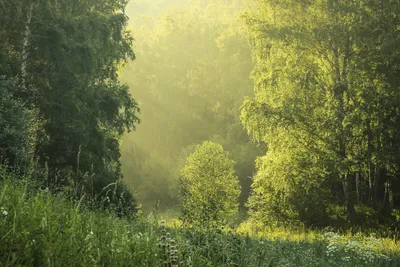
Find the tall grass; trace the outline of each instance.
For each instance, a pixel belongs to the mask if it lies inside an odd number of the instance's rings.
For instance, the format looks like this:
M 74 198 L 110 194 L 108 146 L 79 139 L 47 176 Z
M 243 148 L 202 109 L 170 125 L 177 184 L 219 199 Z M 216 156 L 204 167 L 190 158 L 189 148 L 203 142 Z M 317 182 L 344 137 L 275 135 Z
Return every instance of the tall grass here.
M 82 202 L 71 202 L 66 200 L 63 195 L 53 195 L 45 189 L 34 193 L 29 191 L 29 182 L 23 181 L 13 181 L 8 179 L 0 182 L 0 265 L 5 266 L 157 266 L 159 260 L 155 257 L 157 250 L 157 237 L 152 223 L 145 223 L 138 221 L 134 223 L 123 219 L 119 219 L 110 213 L 89 211 Z
M 272 232 L 260 232 L 256 236 L 251 230 L 251 225 L 242 225 L 237 231 L 206 228 L 202 229 L 186 228 L 176 221 L 163 227 L 158 226 L 158 215 L 139 218 L 134 221 L 117 217 L 112 213 L 96 211 L 87 208 L 84 200 L 76 201 L 67 200 L 62 193 L 56 195 L 46 190 L 32 190 L 28 180 L 18 180 L 8 176 L 0 181 L 0 266 L 155 266 L 192 266 L 196 267 L 211 266 L 241 266 L 245 267 L 272 266 L 400 266 L 399 246 L 393 241 L 370 238 L 363 236 L 348 236 L 329 233 L 324 235 L 317 232 L 308 233 Z

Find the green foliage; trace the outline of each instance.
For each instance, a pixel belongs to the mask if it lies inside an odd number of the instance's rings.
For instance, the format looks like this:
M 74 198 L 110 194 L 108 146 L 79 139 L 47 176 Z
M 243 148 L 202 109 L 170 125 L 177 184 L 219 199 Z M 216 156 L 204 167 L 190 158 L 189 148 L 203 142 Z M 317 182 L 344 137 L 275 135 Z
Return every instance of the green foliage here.
M 22 265 L 27 266 L 159 266 L 164 256 L 157 245 L 161 238 L 164 243 L 171 244 L 173 238 L 177 247 L 168 251 L 177 250 L 179 258 L 178 266 L 241 266 L 245 267 L 268 266 L 337 266 L 339 261 L 340 266 L 365 266 L 365 259 L 370 266 L 398 266 L 400 260 L 398 247 L 387 247 L 389 240 L 347 236 L 331 234 L 323 236 L 319 234 L 307 239 L 307 235 L 300 233 L 290 233 L 289 238 L 285 238 L 280 234 L 274 237 L 268 232 L 262 239 L 255 236 L 237 234 L 231 231 L 177 228 L 164 227 L 160 230 L 155 221 L 150 217 L 145 221 L 140 220 L 132 221 L 118 218 L 110 213 L 93 212 L 87 209 L 84 201 L 72 203 L 66 200 L 62 194 L 56 195 L 47 190 L 33 190 L 29 180 L 12 177 L 1 169 L 0 178 L 0 264 L 4 266 Z M 302 236 L 298 241 L 294 236 Z
M 325 204 L 323 200 L 327 198 L 328 193 L 324 186 L 324 177 L 325 171 L 323 165 L 317 163 L 317 159 L 310 158 L 306 151 L 293 139 L 282 136 L 276 137 L 276 146 L 270 145 L 267 154 L 257 160 L 258 173 L 254 176 L 252 185 L 253 189 L 252 195 L 249 199 L 250 215 L 268 225 L 292 225 L 301 222 L 309 224 L 317 225 L 326 217 L 325 208 Z
M 238 204 L 238 199 L 240 192 L 240 187 L 237 178 L 234 174 L 234 167 L 235 163 L 229 157 L 228 153 L 223 150 L 222 146 L 211 142 L 207 141 L 197 147 L 194 153 L 187 158 L 187 164 L 181 171 L 182 202 L 183 210 L 183 218 L 190 223 L 201 225 L 224 224 L 237 212 Z
M 135 219 L 137 214 L 140 209 L 140 206 L 136 197 L 132 189 L 126 184 L 122 180 L 118 180 L 116 183 L 111 184 L 104 188 L 101 193 L 96 196 L 96 198 L 101 200 L 99 205 L 103 210 L 107 209 L 115 213 L 117 216 L 131 219 Z
M 398 198 L 399 191 L 392 185 L 398 181 L 400 139 L 398 127 L 399 118 L 399 84 L 391 68 L 397 69 L 399 56 L 391 49 L 384 49 L 399 33 L 397 16 L 386 16 L 400 9 L 398 2 L 379 3 L 372 1 L 307 1 L 255 1 L 256 8 L 243 16 L 250 32 L 253 56 L 256 64 L 252 74 L 255 87 L 255 98 L 245 98 L 242 108 L 241 121 L 253 138 L 268 145 L 268 152 L 259 161 L 257 174 L 254 178 L 253 195 L 249 201 L 253 216 L 261 220 L 281 223 L 297 221 L 311 225 L 330 224 L 326 210 L 328 205 L 340 205 L 346 208 L 348 222 L 357 223 L 355 204 L 366 205 L 387 216 L 392 208 L 399 205 Z M 387 51 L 391 56 L 382 52 Z
M 332 226 L 362 228 L 391 226 L 397 230 L 387 235 L 398 236 L 400 200 L 400 79 L 399 20 L 400 6 L 398 1 L 194 0 L 133 1 L 133 31 L 137 37 L 135 51 L 140 56 L 134 65 L 133 39 L 128 29 L 127 0 L 82 0 L 78 1 L 22 0 L 0 0 L 0 163 L 5 162 L 10 166 L 0 166 L 0 265 L 137 266 L 175 265 L 200 266 L 312 266 L 398 266 L 399 257 L 387 249 L 380 239 L 326 234 L 312 240 L 272 240 L 271 233 L 265 233 L 264 239 L 245 237 L 216 226 L 231 224 L 239 206 L 248 199 L 249 222 L 259 226 Z M 139 203 L 131 188 L 122 182 L 122 172 L 139 193 L 144 204 L 155 209 L 182 205 L 184 224 L 195 228 L 168 229 L 173 239 L 168 236 L 165 227 L 159 232 L 153 223 L 130 222 L 138 219 Z M 138 132 L 126 136 L 121 154 L 122 137 L 139 123 L 139 105 L 130 95 L 141 101 L 144 125 Z M 242 16 L 247 28 L 238 20 L 240 8 L 249 10 Z M 162 237 L 161 251 L 157 249 L 157 233 Z M 25 178 L 7 173 L 11 167 Z M 252 139 L 262 145 L 256 147 Z M 123 153 L 123 170 L 120 159 Z
M 19 89 L 12 92 L 13 97 L 24 103 L 29 107 L 34 106 L 38 111 L 42 128 L 33 151 L 43 167 L 47 163 L 50 179 L 46 182 L 48 186 L 57 187 L 64 185 L 72 186 L 76 189 L 85 183 L 85 178 L 88 173 L 94 175 L 93 183 L 86 193 L 98 193 L 107 185 L 121 179 L 120 158 L 120 140 L 125 131 L 134 129 L 139 120 L 137 116 L 139 109 L 137 104 L 131 97 L 128 86 L 119 82 L 117 72 L 121 65 L 129 59 L 134 59 L 134 54 L 131 47 L 133 38 L 126 30 L 128 18 L 124 12 L 128 1 L 122 0 L 113 0 L 77 1 L 72 4 L 61 1 L 50 1 L 46 0 L 30 1 L 19 0 L 15 1 L 2 1 L 0 35 L 2 40 L 0 56 L 0 67 L 7 80 L 19 77 L 18 83 Z M 73 177 L 72 181 L 64 178 L 68 176 Z
M 382 244 L 378 239 L 372 237 L 370 238 L 364 238 L 360 236 L 349 239 L 331 232 L 324 234 L 328 244 L 326 248 L 326 255 L 328 256 L 330 264 L 338 264 L 343 265 L 350 264 L 354 266 L 377 265 L 378 261 L 381 265 L 389 264 L 391 259 L 387 256 L 378 252 Z
M 159 246 L 160 254 L 161 258 L 162 258 L 161 262 L 161 266 L 164 267 L 177 267 L 179 263 L 179 259 L 178 252 L 176 244 L 176 240 L 172 239 L 170 234 L 167 230 L 165 224 L 165 220 L 163 220 L 162 222 L 161 220 L 160 232 L 160 236 L 158 246 Z
M 0 265 L 7 266 L 21 265 L 26 266 L 120 266 L 128 265 L 140 266 L 156 266 L 158 260 L 155 256 L 157 237 L 151 230 L 151 225 L 138 222 L 134 224 L 130 220 L 119 219 L 112 213 L 90 211 L 86 206 L 84 200 L 74 203 L 67 201 L 63 195 L 54 195 L 47 190 L 31 191 L 29 180 L 18 180 L 2 177 L 0 184 Z
M 141 126 L 134 132 L 127 135 L 122 146 L 122 167 L 125 179 L 136 189 L 146 208 L 151 209 L 156 201 L 160 200 L 161 208 L 177 206 L 179 202 L 179 171 L 182 167 L 181 162 L 188 156 L 187 151 L 192 149 L 193 145 L 208 140 L 222 144 L 236 162 L 235 170 L 242 187 L 240 200 L 243 205 L 249 194 L 252 175 L 254 171 L 254 159 L 265 151 L 264 147 L 256 147 L 246 133 L 239 121 L 239 108 L 245 95 L 252 95 L 252 86 L 249 76 L 252 68 L 251 53 L 247 38 L 247 32 L 238 19 L 239 10 L 238 5 L 239 1 L 191 1 L 191 4 L 171 7 L 159 15 L 151 17 L 130 12 L 135 39 L 134 48 L 138 57 L 132 64 L 128 64 L 123 73 L 122 80 L 128 83 L 132 93 L 141 105 Z M 152 6 L 164 7 L 172 1 L 135 1 L 131 6 L 141 7 L 142 12 L 131 10 L 135 12 L 148 14 L 160 14 Z
M 15 80 L 6 80 L 4 76 L 0 76 L 0 153 L 0 157 L 3 162 L 7 162 L 10 166 L 17 167 L 26 167 L 32 158 L 33 156 L 34 147 L 36 144 L 36 136 L 38 128 L 37 116 L 37 112 L 29 108 L 19 100 L 14 97 L 14 95 L 18 88 Z

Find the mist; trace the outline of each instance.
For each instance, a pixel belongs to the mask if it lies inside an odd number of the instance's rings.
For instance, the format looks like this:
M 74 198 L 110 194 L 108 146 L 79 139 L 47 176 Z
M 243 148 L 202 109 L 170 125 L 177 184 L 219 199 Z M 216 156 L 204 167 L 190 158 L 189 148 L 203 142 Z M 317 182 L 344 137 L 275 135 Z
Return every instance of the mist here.
M 122 168 L 125 181 L 134 187 L 145 210 L 151 210 L 158 200 L 161 208 L 176 208 L 180 204 L 179 171 L 184 166 L 186 158 L 194 149 L 195 145 L 207 140 L 222 144 L 236 163 L 235 169 L 242 187 L 241 200 L 242 205 L 248 197 L 255 158 L 263 153 L 263 149 L 251 141 L 240 122 L 240 108 L 245 96 L 253 96 L 253 84 L 249 77 L 253 66 L 247 32 L 239 17 L 241 10 L 240 1 L 169 1 L 131 1 L 127 11 L 135 40 L 134 45 L 136 60 L 127 65 L 120 79 L 129 85 L 132 95 L 139 103 L 141 110 L 140 118 L 141 122 L 137 129 L 124 137 L 122 148 Z

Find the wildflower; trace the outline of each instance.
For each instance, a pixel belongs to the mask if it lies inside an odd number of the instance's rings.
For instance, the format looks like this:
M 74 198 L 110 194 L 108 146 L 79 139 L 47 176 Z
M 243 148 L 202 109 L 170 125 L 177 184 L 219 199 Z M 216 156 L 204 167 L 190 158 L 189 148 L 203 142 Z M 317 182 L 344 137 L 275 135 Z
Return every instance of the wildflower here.
M 5 216 L 9 215 L 8 214 L 8 213 L 2 206 L 0 209 L 2 214 Z
M 350 257 L 348 256 L 344 256 L 346 257 L 342 257 L 342 260 L 349 262 L 350 261 Z

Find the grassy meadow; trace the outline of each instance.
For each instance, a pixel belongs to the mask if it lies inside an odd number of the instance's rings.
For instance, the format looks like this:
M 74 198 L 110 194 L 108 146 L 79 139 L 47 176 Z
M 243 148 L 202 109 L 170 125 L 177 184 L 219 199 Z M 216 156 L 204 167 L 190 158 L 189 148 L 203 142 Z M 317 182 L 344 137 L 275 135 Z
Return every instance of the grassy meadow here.
M 155 212 L 145 216 L 140 214 L 137 218 L 119 218 L 110 212 L 100 212 L 89 209 L 84 199 L 74 201 L 68 200 L 63 193 L 55 194 L 45 190 L 33 190 L 29 180 L 17 180 L 5 176 L 0 183 L 0 266 L 186 266 L 400 266 L 400 246 L 392 239 L 373 237 L 373 234 L 338 234 L 326 231 L 291 231 L 286 229 L 257 231 L 251 223 L 243 223 L 234 229 L 214 229 L 185 227 L 177 218 L 177 212 L 169 212 L 161 214 Z

